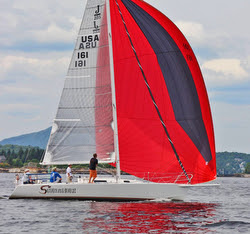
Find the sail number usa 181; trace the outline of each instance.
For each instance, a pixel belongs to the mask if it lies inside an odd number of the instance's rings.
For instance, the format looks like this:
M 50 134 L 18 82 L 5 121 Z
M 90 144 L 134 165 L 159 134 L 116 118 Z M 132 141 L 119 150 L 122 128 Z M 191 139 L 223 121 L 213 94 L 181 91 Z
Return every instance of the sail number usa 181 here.
M 86 65 L 86 60 L 77 60 L 79 61 L 75 61 L 75 67 L 85 67 Z
M 78 60 L 79 59 L 83 59 L 88 58 L 88 52 L 78 52 L 77 55 Z
M 85 67 L 86 65 L 86 60 L 80 60 L 83 59 L 88 59 L 89 54 L 87 53 L 89 52 L 78 52 L 77 55 L 77 59 L 79 60 L 75 61 L 75 67 Z

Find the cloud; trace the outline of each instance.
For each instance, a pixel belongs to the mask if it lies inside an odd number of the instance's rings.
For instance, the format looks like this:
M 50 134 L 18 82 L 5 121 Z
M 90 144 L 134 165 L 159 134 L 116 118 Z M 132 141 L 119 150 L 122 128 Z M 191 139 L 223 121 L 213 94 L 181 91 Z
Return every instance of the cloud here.
M 25 70 L 25 66 L 30 65 L 38 64 L 39 60 L 35 58 L 27 58 L 19 56 L 6 56 L 4 57 L 0 59 L 0 63 L 2 68 L 0 72 L 1 72 L 1 76 L 3 80 L 3 78 L 9 71 L 14 70 L 17 68 L 23 67 Z
M 247 77 L 249 75 L 244 69 L 241 65 L 241 61 L 238 59 L 214 59 L 204 63 L 202 66 L 203 69 L 206 69 L 214 71 L 218 73 L 221 73 L 225 75 L 232 75 L 237 79 L 243 79 Z
M 186 21 L 181 20 L 174 22 L 187 39 L 197 56 L 201 54 L 203 58 L 207 59 L 208 58 L 228 57 L 230 56 L 232 57 L 239 52 L 240 49 L 237 43 L 237 38 L 232 36 L 227 32 L 222 30 L 220 31 L 213 28 L 212 29 L 203 24 L 199 22 L 193 21 Z M 240 46 L 248 47 L 248 40 L 241 40 L 243 44 Z M 230 48 L 230 50 L 227 49 Z
M 210 83 L 211 85 L 212 81 L 214 85 L 217 84 L 231 85 L 237 83 L 245 82 L 245 81 L 249 80 L 250 76 L 250 75 L 247 70 L 243 67 L 241 60 L 237 59 L 222 58 L 220 59 L 214 59 L 206 61 L 202 64 L 201 68 L 204 74 L 204 77 L 207 77 L 206 81 Z
M 6 95 L 6 94 L 10 95 L 27 94 L 33 94 L 37 93 L 34 89 L 25 87 L 18 87 L 10 85 L 6 86 L 8 85 L 1 85 L 0 90 L 1 95 Z
M 204 40 L 206 37 L 206 36 L 203 25 L 200 23 L 195 22 L 181 21 L 176 21 L 175 23 L 176 25 L 181 31 L 185 36 L 186 37 L 191 41 L 196 44 L 199 43 L 199 44 L 204 42 Z
M 71 30 L 67 29 L 68 28 L 63 28 L 54 23 L 52 23 L 42 30 L 37 30 L 32 32 L 32 37 L 35 41 L 43 43 L 45 42 L 50 43 L 56 42 L 61 43 L 69 43 L 71 44 L 74 40 L 76 36 L 77 29 L 79 28 L 80 22 L 81 20 L 74 17 L 69 18 L 69 22 L 71 22 L 73 26 L 72 26 Z
M 47 121 L 47 125 L 54 117 L 61 93 L 63 87 L 64 79 L 70 59 L 70 56 L 62 57 L 62 53 L 51 53 L 42 56 L 39 54 L 25 53 L 25 55 L 21 54 L 4 56 L 0 59 L 0 63 L 2 68 L 0 71 L 0 91 L 1 115 L 2 123 L 13 121 L 21 122 L 24 127 L 18 127 L 25 130 L 26 121 L 32 119 L 37 119 L 41 118 L 40 123 Z M 7 134 L 1 129 L 2 134 Z M 46 124 L 41 124 L 46 128 Z M 35 122 L 38 126 L 39 121 Z M 1 125 L 1 127 L 7 128 L 5 126 Z M 47 119 L 49 115 L 51 119 Z M 31 126 L 35 127 L 35 123 Z M 12 120 L 14 118 L 17 120 Z
M 1 105 L 0 107 L 0 111 L 8 111 L 6 112 L 13 111 L 18 111 L 16 112 L 23 111 L 27 111 L 31 112 L 30 111 L 35 109 L 39 109 L 39 106 L 31 105 L 33 104 L 19 103 L 14 103 L 16 104 Z
M 16 55 L 10 55 L 0 58 L 0 63 L 2 68 L 0 71 L 0 80 L 4 80 L 8 79 L 15 78 L 17 82 L 24 83 L 29 79 L 35 79 L 50 80 L 54 77 L 57 77 L 64 71 L 66 75 L 66 69 L 70 61 L 70 57 L 56 57 L 49 59 L 39 58 L 31 54 L 27 54 L 24 56 L 20 55 L 14 56 Z
M 248 40 L 244 38 L 240 38 L 239 36 L 232 36 L 226 31 L 216 31 L 213 27 L 213 29 L 206 27 L 201 23 L 194 21 L 188 21 L 181 20 L 177 21 L 174 21 L 190 43 L 196 55 L 198 60 L 201 65 L 201 69 L 206 83 L 208 87 L 225 86 L 240 85 L 249 81 L 250 79 L 250 58 L 247 51 L 250 51 Z
M 39 2 L 31 0 L 15 0 L 11 1 L 3 0 L 0 11 L 0 26 L 1 30 L 0 43 L 0 48 L 4 49 L 8 48 L 9 49 L 13 48 L 25 51 L 26 49 L 26 43 L 29 42 L 30 46 L 35 45 L 39 48 L 39 42 L 42 49 L 44 48 L 43 44 L 54 43 L 54 42 L 62 44 L 64 43 L 72 44 L 77 34 L 80 24 L 82 13 L 82 9 L 78 7 L 83 5 L 82 1 L 73 1 L 57 0 L 53 1 L 45 0 Z M 49 49 L 61 50 L 61 47 L 54 46 Z

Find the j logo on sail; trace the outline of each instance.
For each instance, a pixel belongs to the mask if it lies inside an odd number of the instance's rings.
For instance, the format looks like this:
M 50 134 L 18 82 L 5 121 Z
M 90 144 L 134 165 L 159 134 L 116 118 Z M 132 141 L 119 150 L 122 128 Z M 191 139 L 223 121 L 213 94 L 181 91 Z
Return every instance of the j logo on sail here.
M 97 5 L 97 10 L 95 11 L 94 18 L 95 20 L 100 19 L 101 19 L 100 7 L 101 6 Z

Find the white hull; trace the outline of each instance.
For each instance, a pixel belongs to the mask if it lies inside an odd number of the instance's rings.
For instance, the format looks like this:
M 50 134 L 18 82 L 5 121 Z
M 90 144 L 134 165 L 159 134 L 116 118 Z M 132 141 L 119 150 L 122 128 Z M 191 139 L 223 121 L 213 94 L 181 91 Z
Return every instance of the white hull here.
M 84 183 L 72 183 L 68 184 L 64 183 L 24 184 L 18 185 L 10 197 L 10 199 L 30 198 L 33 199 L 71 199 L 94 200 L 151 200 L 158 199 L 183 200 L 185 196 L 181 187 L 175 184 L 146 183 L 140 182 L 136 183 L 96 183 L 92 184 Z

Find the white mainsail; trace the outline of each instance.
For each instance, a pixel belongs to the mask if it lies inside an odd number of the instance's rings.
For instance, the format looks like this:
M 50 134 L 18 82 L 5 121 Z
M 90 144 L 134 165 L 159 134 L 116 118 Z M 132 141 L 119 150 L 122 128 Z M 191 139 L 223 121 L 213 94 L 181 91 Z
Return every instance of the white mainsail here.
M 108 35 L 107 18 L 105 6 L 105 0 L 93 0 L 87 2 L 85 11 L 74 50 L 65 81 L 64 87 L 55 119 L 53 125 L 49 141 L 42 164 L 48 165 L 59 164 L 79 164 L 88 163 L 93 153 L 97 152 L 98 156 L 99 162 L 115 162 L 114 145 L 114 133 L 111 126 L 113 121 L 111 84 L 110 71 L 110 64 Z

